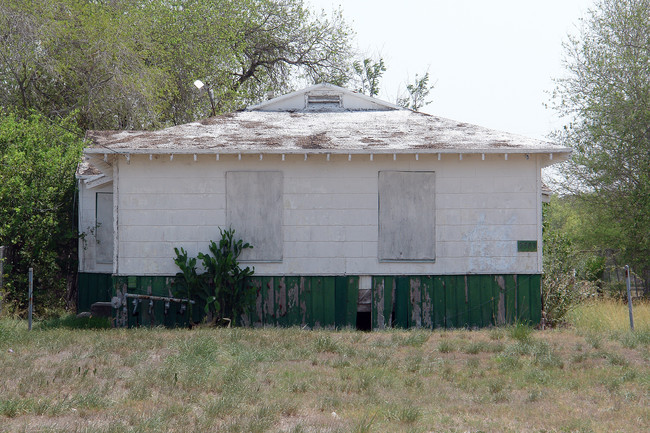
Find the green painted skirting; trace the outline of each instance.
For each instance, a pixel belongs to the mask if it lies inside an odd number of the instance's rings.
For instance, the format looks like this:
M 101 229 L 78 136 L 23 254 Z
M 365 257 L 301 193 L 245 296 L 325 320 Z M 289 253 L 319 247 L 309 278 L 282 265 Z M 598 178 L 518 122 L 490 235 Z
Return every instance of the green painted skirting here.
M 289 276 L 271 277 L 252 277 L 252 285 L 257 288 L 257 299 L 255 307 L 246 318 L 245 323 L 255 326 L 291 326 L 298 325 L 313 328 L 333 328 L 356 327 L 359 277 L 355 276 L 317 276 L 299 277 Z
M 536 325 L 541 321 L 541 275 L 501 275 L 415 276 L 372 276 L 371 297 L 371 317 L 373 330 L 395 327 L 447 328 L 483 327 L 520 322 Z M 250 283 L 257 289 L 256 303 L 239 322 L 247 326 L 301 326 L 311 328 L 356 328 L 359 276 L 253 276 Z M 171 297 L 174 277 L 119 276 L 80 273 L 79 278 L 78 311 L 88 311 L 93 302 L 110 300 L 118 291 Z M 189 326 L 190 309 L 182 310 L 179 304 L 172 304 L 166 310 L 163 302 L 156 300 L 150 308 L 148 301 L 138 303 L 135 313 L 131 302 L 126 315 L 128 326 Z M 198 304 L 191 308 L 192 322 L 200 322 L 203 317 L 203 305 Z
M 541 322 L 541 275 L 470 275 L 448 276 L 381 276 L 373 277 L 372 286 L 372 329 L 382 329 L 391 327 L 408 328 L 414 327 L 431 328 L 476 328 L 521 322 L 535 325 Z
M 92 273 L 78 273 L 77 281 L 78 285 L 77 296 L 77 312 L 89 312 L 92 304 L 96 302 L 106 302 L 111 300 L 113 289 L 112 274 Z

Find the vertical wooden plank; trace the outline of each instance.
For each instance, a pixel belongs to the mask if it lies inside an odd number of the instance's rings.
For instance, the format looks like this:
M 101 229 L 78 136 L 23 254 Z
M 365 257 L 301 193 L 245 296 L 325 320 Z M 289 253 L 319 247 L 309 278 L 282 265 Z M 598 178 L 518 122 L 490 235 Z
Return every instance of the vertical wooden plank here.
M 155 277 L 153 284 L 153 291 L 156 292 L 161 293 L 161 296 L 168 296 L 169 294 L 168 277 Z M 164 301 L 155 301 L 154 305 L 155 319 L 158 324 L 164 325 L 166 318 L 164 312 Z
M 386 321 L 384 315 L 384 283 L 385 285 L 384 278 L 380 276 L 372 276 L 371 303 L 371 323 L 372 329 L 385 329 L 386 325 Z
M 516 275 L 504 275 L 505 283 L 506 314 L 506 322 L 509 324 L 514 324 L 517 319 L 517 301 L 517 286 Z
M 323 285 L 322 283 L 323 291 L 323 320 L 321 326 L 331 328 L 335 327 L 336 318 L 335 314 L 336 304 L 335 281 L 335 277 L 331 276 L 322 277 Z
M 287 290 L 287 326 L 297 326 L 302 324 L 300 309 L 300 277 L 290 276 L 292 277 L 285 277 L 285 282 Z
M 409 277 L 401 276 L 395 278 L 396 287 L 395 304 L 395 322 L 394 326 L 405 329 L 408 328 L 409 323 L 408 316 L 410 297 L 410 286 Z
M 88 300 L 89 296 L 90 287 L 90 274 L 82 273 L 77 273 L 77 301 L 76 305 L 77 309 L 77 313 L 84 311 L 90 311 L 90 304 Z
M 530 277 L 527 275 L 517 275 L 517 314 L 518 320 L 524 323 L 530 323 Z
M 422 281 L 420 276 L 411 276 L 409 279 L 409 296 L 408 327 L 422 328 Z
M 316 329 L 321 328 L 324 324 L 324 300 L 323 281 L 322 277 L 313 276 L 309 277 L 311 281 L 312 305 L 313 328 Z
M 394 317 L 393 313 L 395 309 L 396 300 L 396 278 L 387 275 L 384 279 L 384 299 L 383 312 L 385 323 L 385 327 L 390 328 L 395 326 L 394 321 Z
M 469 327 L 469 314 L 468 308 L 469 302 L 469 289 L 468 285 L 467 276 L 459 275 L 455 277 L 456 283 L 456 291 L 458 314 L 458 318 L 457 323 L 458 327 Z
M 287 319 L 287 293 L 285 277 L 278 276 L 273 278 L 274 297 L 275 302 L 274 309 L 274 314 L 277 326 L 286 327 L 288 322 Z
M 264 325 L 263 316 L 263 294 L 261 288 L 261 277 L 254 276 L 250 278 L 249 282 L 251 286 L 255 288 L 256 297 L 255 304 L 250 314 L 250 320 L 254 327 L 260 327 Z
M 446 312 L 445 287 L 444 278 L 441 276 L 436 276 L 432 278 L 433 290 L 433 328 L 444 328 L 446 325 Z
M 274 286 L 273 277 L 264 276 L 260 278 L 262 282 L 263 304 L 264 326 L 276 326 L 275 315 L 275 305 Z
M 482 327 L 481 314 L 481 297 L 480 276 L 476 275 L 469 275 L 465 277 L 466 281 L 468 296 L 467 308 L 468 312 L 468 323 L 470 327 Z
M 481 298 L 481 306 L 480 310 L 481 314 L 481 326 L 486 327 L 494 324 L 493 317 L 494 298 L 493 287 L 493 278 L 489 275 L 479 275 L 480 282 Z
M 311 284 L 311 277 L 300 277 L 300 306 L 302 326 L 306 326 L 313 329 L 314 324 L 313 311 L 312 306 L 313 300 Z
M 359 296 L 359 276 L 348 276 L 347 279 L 347 294 L 346 309 L 345 326 L 349 326 L 353 329 L 356 329 L 357 317 L 357 307 Z
M 530 276 L 530 299 L 531 321 L 533 325 L 537 325 L 541 323 L 541 312 L 542 308 L 541 301 L 541 275 L 537 274 Z
M 433 278 L 430 276 L 421 276 L 422 316 L 422 327 L 429 329 L 432 329 L 434 325 L 434 303 Z
M 334 277 L 335 283 L 335 325 L 338 330 L 346 326 L 347 310 L 347 294 L 348 278 L 344 276 L 338 276 Z
M 445 308 L 446 328 L 452 329 L 458 327 L 458 317 L 457 300 L 455 282 L 455 276 L 443 276 L 441 278 L 445 294 Z
M 496 302 L 495 303 L 495 325 L 504 325 L 507 323 L 506 318 L 506 288 L 505 277 L 502 275 L 494 275 L 493 277 L 494 283 L 493 283 Z

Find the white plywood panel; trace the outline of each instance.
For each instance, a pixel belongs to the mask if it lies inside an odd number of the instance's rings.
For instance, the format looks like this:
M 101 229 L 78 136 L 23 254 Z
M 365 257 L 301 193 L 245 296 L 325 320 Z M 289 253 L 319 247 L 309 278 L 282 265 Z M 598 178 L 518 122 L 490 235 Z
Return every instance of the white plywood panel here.
M 239 258 L 243 261 L 281 261 L 283 257 L 283 176 L 281 171 L 228 171 L 226 175 L 226 191 L 227 225 L 235 230 L 236 237 L 253 245 L 253 249 L 246 249 Z
M 392 260 L 406 261 L 410 260 L 423 261 L 435 261 L 435 176 L 433 172 L 380 171 L 379 176 L 379 259 L 387 261 Z

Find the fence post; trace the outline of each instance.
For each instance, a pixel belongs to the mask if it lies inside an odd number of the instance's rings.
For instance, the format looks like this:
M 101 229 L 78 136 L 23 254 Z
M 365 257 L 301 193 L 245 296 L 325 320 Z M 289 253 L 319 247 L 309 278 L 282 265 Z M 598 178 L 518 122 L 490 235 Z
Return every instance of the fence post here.
M 29 286 L 29 290 L 28 294 L 29 298 L 28 315 L 28 330 L 30 330 L 31 332 L 32 326 L 33 300 L 33 268 L 29 268 L 28 274 Z
M 632 306 L 631 289 L 630 274 L 629 265 L 625 265 L 626 278 L 627 294 L 629 314 L 630 326 L 631 330 L 634 331 L 633 310 Z

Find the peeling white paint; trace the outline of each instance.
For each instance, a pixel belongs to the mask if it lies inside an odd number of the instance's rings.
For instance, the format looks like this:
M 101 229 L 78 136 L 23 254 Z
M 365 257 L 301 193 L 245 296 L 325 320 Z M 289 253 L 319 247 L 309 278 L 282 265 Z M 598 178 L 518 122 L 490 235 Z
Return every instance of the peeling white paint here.
M 480 213 L 477 221 L 473 228 L 462 237 L 466 247 L 469 271 L 471 273 L 517 273 L 517 240 L 513 236 L 517 222 L 515 214 L 507 219 L 504 224 L 492 225 L 486 223 L 486 213 Z

